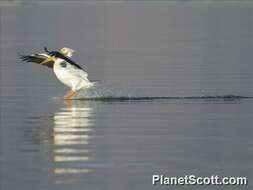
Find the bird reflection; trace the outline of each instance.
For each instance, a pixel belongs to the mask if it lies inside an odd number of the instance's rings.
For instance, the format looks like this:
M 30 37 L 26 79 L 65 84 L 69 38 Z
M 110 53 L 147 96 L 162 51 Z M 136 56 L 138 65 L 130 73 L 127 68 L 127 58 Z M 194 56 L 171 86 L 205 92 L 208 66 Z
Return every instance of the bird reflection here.
M 87 147 L 90 142 L 91 137 L 90 132 L 92 131 L 93 121 L 92 117 L 94 113 L 94 108 L 90 106 L 89 102 L 79 101 L 73 101 L 69 100 L 65 102 L 65 107 L 61 108 L 58 112 L 54 113 L 53 118 L 53 124 L 51 144 L 53 146 L 52 153 L 52 160 L 54 164 L 53 172 L 55 175 L 70 174 L 76 174 L 92 172 L 93 170 L 83 167 L 88 165 L 88 162 L 92 159 L 89 155 L 89 151 Z

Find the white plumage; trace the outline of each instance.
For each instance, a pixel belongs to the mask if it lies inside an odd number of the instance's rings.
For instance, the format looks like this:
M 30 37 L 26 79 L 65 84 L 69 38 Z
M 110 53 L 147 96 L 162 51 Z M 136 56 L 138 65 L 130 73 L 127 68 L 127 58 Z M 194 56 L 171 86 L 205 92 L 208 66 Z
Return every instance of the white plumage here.
M 88 78 L 88 73 L 81 67 L 69 58 L 73 55 L 74 50 L 65 47 L 63 48 L 62 48 L 58 51 L 48 51 L 46 47 L 45 50 L 47 54 L 44 53 L 28 55 L 20 55 L 20 57 L 23 61 L 36 63 L 39 64 L 52 68 L 56 76 L 60 81 L 71 89 L 68 94 L 68 95 L 63 98 L 67 99 L 71 99 L 75 95 L 78 90 L 91 87 L 95 84 L 94 82 L 90 82 Z
M 76 92 L 77 91 L 84 88 L 88 88 L 94 85 L 94 83 L 89 81 L 87 72 L 74 66 L 59 58 L 57 58 L 54 65 L 53 69 L 56 76 L 61 82 L 72 89 L 72 91 Z

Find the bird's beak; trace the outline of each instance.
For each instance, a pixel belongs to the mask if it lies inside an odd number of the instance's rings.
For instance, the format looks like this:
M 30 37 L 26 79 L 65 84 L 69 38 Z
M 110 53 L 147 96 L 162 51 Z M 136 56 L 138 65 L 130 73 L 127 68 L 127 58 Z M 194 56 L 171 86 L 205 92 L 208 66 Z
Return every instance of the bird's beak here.
M 39 64 L 43 64 L 41 65 L 46 64 L 49 63 L 47 62 L 53 61 L 53 62 L 57 59 L 53 56 L 49 56 L 49 57 Z

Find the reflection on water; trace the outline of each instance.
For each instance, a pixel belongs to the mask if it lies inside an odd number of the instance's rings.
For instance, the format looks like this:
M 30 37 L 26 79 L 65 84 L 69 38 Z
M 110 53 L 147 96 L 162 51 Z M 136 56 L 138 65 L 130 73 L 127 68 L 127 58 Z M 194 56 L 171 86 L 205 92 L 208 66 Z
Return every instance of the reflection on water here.
M 51 136 L 52 136 L 52 143 L 51 141 L 53 159 L 52 159 L 54 166 L 53 170 L 52 170 L 55 175 L 70 174 L 78 174 L 83 173 L 92 172 L 93 170 L 89 168 L 81 167 L 83 163 L 90 161 L 92 159 L 89 155 L 89 150 L 84 146 L 90 144 L 91 135 L 89 134 L 92 130 L 93 123 L 92 116 L 94 113 L 94 109 L 84 102 L 76 101 L 72 102 L 68 101 L 69 102 L 65 102 L 66 107 L 60 109 L 60 111 L 54 113 L 53 118 L 53 123 L 54 123 Z M 77 167 L 77 163 L 79 163 Z
M 28 109 L 23 113 L 13 111 L 10 107 L 14 107 L 18 110 L 22 110 L 23 104 L 18 105 L 13 102 L 3 102 L 4 106 L 10 108 L 3 112 L 3 117 L 5 125 L 3 129 L 4 154 L 1 154 L 3 171 L 5 172 L 1 181 L 5 190 L 26 190 L 43 189 L 58 190 L 109 189 L 142 189 L 149 190 L 154 189 L 150 181 L 150 176 L 155 173 L 160 173 L 169 176 L 182 176 L 191 173 L 203 176 L 208 176 L 214 174 L 226 176 L 241 176 L 252 177 L 252 168 L 248 167 L 252 164 L 252 99 L 230 100 L 176 100 L 145 101 L 77 101 L 67 102 L 63 106 L 62 101 L 53 102 L 54 107 L 44 106 L 44 101 L 36 104 L 37 109 Z M 129 188 L 129 184 L 137 184 L 135 188 Z M 245 189 L 251 190 L 253 185 L 249 184 Z M 216 187 L 209 186 L 205 189 L 212 190 Z M 203 189 L 202 185 L 193 189 Z M 231 189 L 231 185 L 222 189 Z

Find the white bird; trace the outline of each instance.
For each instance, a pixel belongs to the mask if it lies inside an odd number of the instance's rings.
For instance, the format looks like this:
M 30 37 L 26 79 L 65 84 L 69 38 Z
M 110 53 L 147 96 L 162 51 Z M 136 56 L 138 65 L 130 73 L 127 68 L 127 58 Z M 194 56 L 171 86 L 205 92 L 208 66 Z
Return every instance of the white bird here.
M 88 77 L 88 73 L 80 66 L 69 58 L 73 56 L 74 50 L 65 47 L 60 49 L 59 51 L 48 51 L 46 47 L 44 48 L 46 52 L 46 53 L 35 54 L 29 55 L 20 55 L 20 57 L 23 61 L 36 63 L 42 65 L 52 68 L 57 78 L 64 84 L 69 87 L 70 87 L 70 91 L 69 92 L 64 98 L 65 99 L 72 99 L 75 95 L 78 90 L 91 87 L 95 85 L 95 82 L 93 82 L 89 81 Z

